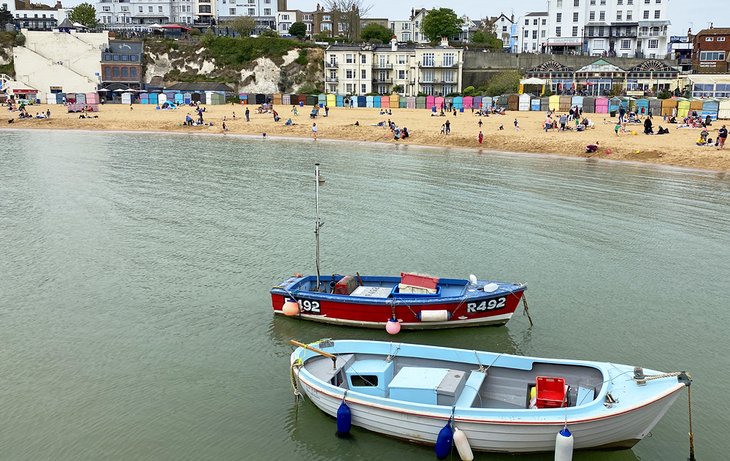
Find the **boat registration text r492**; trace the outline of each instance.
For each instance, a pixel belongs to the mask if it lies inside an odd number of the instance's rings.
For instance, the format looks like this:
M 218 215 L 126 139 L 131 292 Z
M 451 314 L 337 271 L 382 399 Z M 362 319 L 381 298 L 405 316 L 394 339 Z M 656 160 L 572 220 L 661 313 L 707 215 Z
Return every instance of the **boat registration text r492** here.
M 300 305 L 300 311 L 305 314 L 317 315 L 321 314 L 320 307 L 320 303 L 317 301 L 304 299 L 300 299 L 295 301 Z M 286 299 L 286 301 L 290 301 L 290 299 Z
M 496 298 L 482 301 L 478 303 L 476 302 L 471 302 L 467 303 L 467 313 L 483 312 L 484 311 L 500 309 L 505 307 L 506 299 L 507 298 L 502 297 Z

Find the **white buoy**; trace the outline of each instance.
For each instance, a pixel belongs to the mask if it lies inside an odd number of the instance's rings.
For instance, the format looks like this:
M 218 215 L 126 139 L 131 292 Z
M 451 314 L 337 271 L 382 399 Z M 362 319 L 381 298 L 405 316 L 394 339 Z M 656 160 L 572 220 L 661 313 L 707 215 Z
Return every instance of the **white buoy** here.
M 478 280 L 476 276 L 477 275 L 471 274 L 469 276 L 470 283 L 473 285 L 476 285 L 478 281 Z
M 572 461 L 572 458 L 574 442 L 573 436 L 566 426 L 556 435 L 555 456 L 555 461 Z
M 456 447 L 460 457 L 462 461 L 473 461 L 474 456 L 465 433 L 456 427 L 453 436 L 454 443 Z

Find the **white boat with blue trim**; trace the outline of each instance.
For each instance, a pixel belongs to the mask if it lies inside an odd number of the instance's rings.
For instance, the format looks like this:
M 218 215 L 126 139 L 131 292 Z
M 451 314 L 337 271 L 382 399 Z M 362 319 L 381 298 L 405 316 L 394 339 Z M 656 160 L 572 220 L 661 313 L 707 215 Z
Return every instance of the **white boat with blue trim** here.
M 458 431 L 470 450 L 512 453 L 547 452 L 556 450 L 556 433 L 571 435 L 575 449 L 611 449 L 630 448 L 649 434 L 691 380 L 685 372 L 667 373 L 614 363 L 529 357 L 425 345 L 361 340 L 324 340 L 307 345 L 291 341 L 298 346 L 291 356 L 292 379 L 296 394 L 305 395 L 322 411 L 336 417 L 339 431 L 345 412 L 353 425 L 390 436 L 418 443 L 436 445 L 445 425 Z

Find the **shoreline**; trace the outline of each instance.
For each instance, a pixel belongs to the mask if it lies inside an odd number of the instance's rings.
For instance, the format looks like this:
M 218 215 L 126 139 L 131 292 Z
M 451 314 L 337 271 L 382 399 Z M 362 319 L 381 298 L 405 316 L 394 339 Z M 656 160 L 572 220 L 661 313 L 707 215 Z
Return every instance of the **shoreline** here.
M 127 105 L 100 105 L 101 112 L 91 114 L 94 118 L 79 119 L 79 114 L 66 113 L 63 105 L 35 105 L 26 107 L 29 114 L 50 110 L 52 118 L 19 120 L 16 112 L 5 111 L 0 120 L 0 129 L 18 131 L 49 130 L 158 134 L 185 134 L 215 136 L 232 136 L 242 139 L 261 139 L 264 132 L 269 139 L 299 141 L 307 138 L 311 143 L 311 123 L 318 123 L 318 142 L 349 142 L 435 149 L 457 149 L 475 153 L 498 153 L 600 160 L 640 165 L 657 165 L 695 172 L 730 172 L 730 146 L 723 150 L 694 145 L 700 130 L 688 128 L 677 129 L 674 125 L 663 124 L 671 130 L 669 135 L 644 135 L 642 124 L 632 124 L 622 136 L 616 136 L 613 131 L 615 120 L 601 114 L 584 114 L 595 123 L 593 128 L 583 132 L 550 130 L 547 134 L 542 127 L 545 117 L 544 112 L 509 112 L 505 115 L 482 117 L 465 112 L 443 117 L 435 116 L 423 109 L 392 109 L 392 115 L 380 115 L 380 109 L 364 108 L 331 108 L 328 117 L 309 118 L 309 109 L 297 107 L 299 116 L 292 115 L 290 106 L 276 106 L 282 121 L 274 122 L 272 114 L 257 114 L 255 106 L 229 105 L 205 106 L 204 123 L 212 122 L 213 126 L 182 126 L 187 112 L 195 118 L 194 108 L 185 106 L 175 110 L 156 110 L 154 106 L 135 105 L 131 111 Z M 394 140 L 389 129 L 375 125 L 388 120 L 409 128 L 411 135 L 407 140 Z M 718 129 L 726 122 L 717 121 L 709 129 L 711 138 L 715 139 Z M 452 135 L 440 134 L 441 124 L 450 120 Z M 585 145 L 596 143 L 600 146 L 596 154 L 585 154 Z M 484 133 L 484 143 L 479 145 L 476 137 L 480 130 Z M 284 126 L 286 118 L 293 118 L 294 126 Z M 654 117 L 654 128 L 663 123 L 660 117 Z M 250 110 L 250 122 L 245 121 L 244 110 Z M 515 119 L 519 120 L 519 130 L 512 125 Z M 227 132 L 221 129 L 225 117 Z M 15 118 L 14 123 L 8 123 L 9 118 Z

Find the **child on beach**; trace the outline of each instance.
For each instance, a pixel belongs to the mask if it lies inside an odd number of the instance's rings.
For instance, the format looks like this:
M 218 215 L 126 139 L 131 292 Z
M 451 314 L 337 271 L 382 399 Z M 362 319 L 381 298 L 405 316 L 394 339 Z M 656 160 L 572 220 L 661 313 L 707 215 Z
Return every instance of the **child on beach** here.
M 483 133 L 480 129 L 478 136 L 478 143 L 481 144 L 483 143 Z
M 619 133 L 622 127 L 621 122 L 619 121 L 617 121 L 616 126 L 615 124 L 614 129 L 616 136 L 619 136 Z
M 312 128 L 312 132 L 313 140 L 316 141 L 318 136 L 318 129 L 316 123 L 313 123 Z
M 515 130 L 518 131 L 520 130 L 519 124 L 517 118 L 515 118 L 514 123 Z

